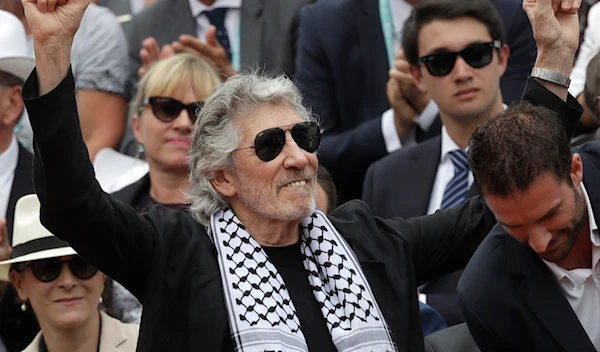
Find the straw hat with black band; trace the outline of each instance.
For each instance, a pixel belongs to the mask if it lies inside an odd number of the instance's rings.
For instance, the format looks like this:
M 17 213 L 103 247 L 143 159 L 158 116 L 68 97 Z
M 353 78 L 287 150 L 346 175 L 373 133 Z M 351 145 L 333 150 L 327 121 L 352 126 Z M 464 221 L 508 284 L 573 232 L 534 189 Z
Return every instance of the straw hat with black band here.
M 51 233 L 41 224 L 39 216 L 40 212 L 40 204 L 37 195 L 32 194 L 24 196 L 17 201 L 15 211 L 12 246 L 13 248 L 11 259 L 0 262 L 0 280 L 5 281 L 10 281 L 9 276 L 10 268 L 12 264 L 32 261 L 42 259 L 73 255 L 76 254 L 75 250 L 69 246 L 67 242 L 60 240 Z

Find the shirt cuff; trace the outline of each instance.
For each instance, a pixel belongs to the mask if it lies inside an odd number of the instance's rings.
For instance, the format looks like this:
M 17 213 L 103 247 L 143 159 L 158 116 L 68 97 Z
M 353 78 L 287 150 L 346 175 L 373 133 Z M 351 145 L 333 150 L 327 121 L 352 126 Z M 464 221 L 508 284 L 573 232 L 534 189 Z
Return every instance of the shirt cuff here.
M 394 113 L 392 109 L 389 109 L 382 114 L 381 123 L 382 134 L 383 136 L 387 152 L 391 153 L 401 148 L 402 144 L 397 132 L 394 119 Z
M 431 126 L 435 120 L 439 112 L 439 109 L 436 103 L 431 99 L 430 99 L 424 110 L 420 114 L 415 117 L 415 123 L 418 124 L 423 131 L 428 131 Z
M 391 153 L 400 149 L 403 147 L 411 146 L 416 144 L 415 130 L 414 125 L 411 129 L 406 137 L 403 143 L 399 138 L 394 119 L 394 113 L 392 109 L 388 109 L 382 114 L 381 123 L 382 133 L 384 140 L 387 152 Z M 437 110 L 437 105 L 435 107 Z

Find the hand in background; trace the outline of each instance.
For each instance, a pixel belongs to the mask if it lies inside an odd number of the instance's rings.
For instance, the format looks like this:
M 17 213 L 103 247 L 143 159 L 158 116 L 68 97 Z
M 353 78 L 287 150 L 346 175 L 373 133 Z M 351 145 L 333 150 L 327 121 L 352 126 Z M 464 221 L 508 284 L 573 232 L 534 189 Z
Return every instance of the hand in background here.
M 410 65 L 406 59 L 403 51 L 401 48 L 396 56 L 395 67 L 389 71 L 389 76 L 394 79 L 399 83 L 402 94 L 418 115 L 421 114 L 429 102 L 430 98 L 428 92 L 420 89 L 415 83 L 410 71 Z
M 414 120 L 417 115 L 415 110 L 404 96 L 402 92 L 401 85 L 396 79 L 390 77 L 387 83 L 386 90 L 387 97 L 394 114 L 394 121 L 398 135 L 401 141 L 407 137 L 414 124 Z
M 147 37 L 142 43 L 142 47 L 139 53 L 142 65 L 138 70 L 138 75 L 140 79 L 144 76 L 153 65 L 160 60 L 170 57 L 176 54 L 173 48 L 170 44 L 165 44 L 161 49 L 154 37 Z
M 177 52 L 186 52 L 197 56 L 205 60 L 219 72 L 224 80 L 236 74 L 237 73 L 233 67 L 226 52 L 225 48 L 221 45 L 216 36 L 216 27 L 211 25 L 206 32 L 206 44 L 196 37 L 189 35 L 181 35 L 178 41 L 173 43 L 173 49 Z

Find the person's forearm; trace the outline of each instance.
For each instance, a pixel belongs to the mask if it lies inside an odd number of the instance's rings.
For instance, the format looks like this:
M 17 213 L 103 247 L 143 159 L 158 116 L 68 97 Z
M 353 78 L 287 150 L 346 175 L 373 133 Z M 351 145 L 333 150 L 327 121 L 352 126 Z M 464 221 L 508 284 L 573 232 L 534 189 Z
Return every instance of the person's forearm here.
M 569 76 L 573 65 L 574 57 L 574 53 L 567 49 L 561 52 L 554 50 L 549 52 L 544 50 L 543 48 L 539 48 L 537 58 L 534 67 L 539 68 L 543 68 L 551 70 L 561 74 L 567 77 Z M 568 92 L 567 88 L 558 84 L 539 79 L 536 79 L 545 87 L 564 101 L 567 102 Z
M 60 42 L 55 42 L 49 41 L 43 42 L 39 42 L 34 39 L 34 47 L 36 59 L 36 69 L 38 81 L 39 95 L 44 95 L 56 88 L 61 81 L 65 78 L 70 68 L 71 63 L 70 59 L 72 40 Z

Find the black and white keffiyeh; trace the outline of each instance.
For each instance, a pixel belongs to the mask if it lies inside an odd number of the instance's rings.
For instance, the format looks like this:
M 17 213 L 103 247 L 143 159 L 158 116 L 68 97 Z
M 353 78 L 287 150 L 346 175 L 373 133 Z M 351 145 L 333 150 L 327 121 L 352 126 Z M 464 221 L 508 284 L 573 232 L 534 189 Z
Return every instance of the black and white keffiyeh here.
M 283 279 L 262 248 L 252 237 L 229 207 L 212 213 L 209 232 L 217 251 L 223 285 L 224 296 L 228 312 L 230 327 L 236 351 L 308 351 L 295 308 Z M 365 276 L 354 254 L 345 241 L 322 212 L 318 211 L 306 218 L 300 223 L 301 245 L 304 266 L 315 297 L 320 305 L 334 344 L 338 351 L 397 351 L 386 322 L 375 300 Z

